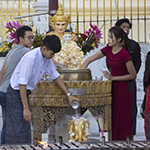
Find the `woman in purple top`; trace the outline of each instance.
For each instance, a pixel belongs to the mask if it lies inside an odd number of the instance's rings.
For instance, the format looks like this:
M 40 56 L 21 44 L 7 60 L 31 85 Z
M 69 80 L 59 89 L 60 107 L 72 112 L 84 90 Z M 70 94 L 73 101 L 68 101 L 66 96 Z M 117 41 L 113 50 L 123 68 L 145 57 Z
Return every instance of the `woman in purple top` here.
M 136 72 L 132 61 L 130 56 L 129 55 L 128 51 L 126 51 L 121 45 L 123 41 L 126 46 L 127 49 L 128 45 L 126 45 L 126 33 L 119 27 L 111 27 L 113 28 L 109 29 L 108 36 L 108 45 L 98 52 L 92 56 L 87 59 L 82 66 L 82 68 L 86 68 L 90 63 L 96 60 L 105 56 L 106 56 L 106 61 L 110 68 L 110 74 L 108 71 L 104 71 L 104 75 L 107 79 L 112 80 L 112 140 L 126 140 L 126 136 L 131 136 L 131 116 L 132 110 L 133 86 L 133 82 L 132 82 L 136 77 Z

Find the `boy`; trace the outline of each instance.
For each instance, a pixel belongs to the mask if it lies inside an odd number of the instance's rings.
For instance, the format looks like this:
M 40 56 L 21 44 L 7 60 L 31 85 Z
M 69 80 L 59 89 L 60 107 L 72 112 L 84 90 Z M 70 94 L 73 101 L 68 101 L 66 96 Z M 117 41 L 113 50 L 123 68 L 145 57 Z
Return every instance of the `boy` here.
M 49 75 L 52 80 L 55 80 L 58 85 L 68 97 L 70 103 L 75 100 L 80 101 L 75 97 L 71 96 L 70 94 L 63 83 L 60 77 L 60 75 L 56 70 L 53 62 L 52 59 L 54 57 L 55 53 L 59 52 L 61 48 L 61 44 L 59 38 L 55 35 L 49 35 L 51 36 L 46 36 L 43 41 L 42 46 L 31 51 L 22 57 L 22 58 L 18 64 L 11 78 L 9 87 L 8 88 L 7 93 L 8 113 L 7 111 L 6 133 L 6 144 L 26 143 L 30 143 L 31 141 L 31 131 L 30 127 L 31 117 L 31 113 L 29 107 L 29 100 L 28 95 L 30 94 L 30 90 L 33 90 L 40 79 L 42 78 L 43 74 L 45 74 Z

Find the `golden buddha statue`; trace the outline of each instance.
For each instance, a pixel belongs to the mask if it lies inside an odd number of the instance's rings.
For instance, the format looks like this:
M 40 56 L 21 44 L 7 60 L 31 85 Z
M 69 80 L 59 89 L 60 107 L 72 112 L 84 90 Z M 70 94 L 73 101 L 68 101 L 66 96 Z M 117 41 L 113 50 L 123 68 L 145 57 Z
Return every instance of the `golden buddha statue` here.
M 59 6 L 57 12 L 53 17 L 49 15 L 49 23 L 52 27 L 52 28 L 55 30 L 50 32 L 46 35 L 53 35 L 53 34 L 57 35 L 60 39 L 61 41 L 62 39 L 62 37 L 64 32 L 67 28 L 68 25 L 70 21 L 70 16 L 64 14 L 63 7 L 62 9 L 62 4 L 59 4 Z
M 73 117 L 73 119 L 68 121 L 67 124 L 68 131 L 69 137 L 69 142 L 76 142 L 74 141 L 79 142 L 87 142 L 87 139 L 90 134 L 89 131 L 89 127 L 90 125 L 88 120 L 84 118 L 80 117 L 80 118 Z
M 70 21 L 70 17 L 69 15 L 65 15 L 62 6 L 62 4 L 59 4 L 59 6 L 57 12 L 53 17 L 51 16 L 49 16 L 49 23 L 52 27 L 55 30 L 50 32 L 46 35 L 52 35 L 54 34 L 59 37 L 60 41 L 61 41 L 62 45 L 61 51 L 54 56 L 53 61 L 55 65 L 60 67 L 63 68 L 80 68 L 82 64 L 84 59 L 84 55 L 80 48 L 77 45 L 75 41 L 76 37 L 76 35 L 70 32 L 68 33 L 65 32 Z M 65 37 L 63 37 L 64 35 L 65 33 Z M 66 40 L 70 39 L 69 40 L 69 41 Z M 72 38 L 67 38 L 70 37 Z

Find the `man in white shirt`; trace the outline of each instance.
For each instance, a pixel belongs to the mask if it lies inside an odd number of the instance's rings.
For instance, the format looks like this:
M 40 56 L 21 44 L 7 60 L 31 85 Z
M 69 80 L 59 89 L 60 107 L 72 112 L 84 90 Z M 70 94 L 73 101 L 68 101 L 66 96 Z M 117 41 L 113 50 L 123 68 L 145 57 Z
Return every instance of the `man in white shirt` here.
M 29 107 L 29 102 L 28 95 L 30 94 L 30 90 L 33 90 L 40 79 L 42 78 L 43 74 L 45 74 L 49 75 L 52 80 L 55 80 L 58 85 L 68 97 L 70 103 L 70 105 L 73 100 L 80 101 L 75 97 L 71 96 L 60 77 L 60 75 L 56 70 L 53 62 L 52 59 L 54 57 L 55 53 L 59 52 L 61 48 L 61 44 L 59 39 L 56 35 L 52 35 L 50 36 L 46 36 L 43 41 L 42 46 L 31 51 L 25 54 L 20 61 L 17 66 L 10 80 L 10 84 L 7 91 L 7 99 L 8 107 L 6 126 L 6 130 L 5 143 L 8 144 L 26 143 L 30 143 L 31 141 L 31 131 L 30 127 L 31 117 L 31 113 Z

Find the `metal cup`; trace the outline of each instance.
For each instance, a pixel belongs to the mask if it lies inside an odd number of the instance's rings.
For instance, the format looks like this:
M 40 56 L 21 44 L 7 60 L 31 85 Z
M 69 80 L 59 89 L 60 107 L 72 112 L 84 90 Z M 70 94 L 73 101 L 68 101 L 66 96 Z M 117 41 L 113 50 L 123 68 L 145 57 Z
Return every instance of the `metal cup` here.
M 80 104 L 76 101 L 73 101 L 71 104 L 72 108 L 74 109 L 78 109 L 79 105 Z

